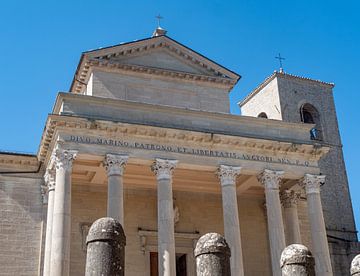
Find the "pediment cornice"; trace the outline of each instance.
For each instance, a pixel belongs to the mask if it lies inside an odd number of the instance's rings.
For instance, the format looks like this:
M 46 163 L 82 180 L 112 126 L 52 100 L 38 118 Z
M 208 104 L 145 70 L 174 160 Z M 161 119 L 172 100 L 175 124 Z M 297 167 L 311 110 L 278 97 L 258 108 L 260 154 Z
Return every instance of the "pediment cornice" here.
M 193 142 L 198 145 L 208 146 L 215 145 L 231 146 L 232 149 L 255 153 L 262 152 L 266 152 L 270 154 L 274 154 L 299 156 L 312 161 L 317 161 L 325 154 L 329 151 L 329 147 L 317 144 L 303 144 L 295 143 L 235 136 L 175 129 L 125 123 L 100 120 L 92 120 L 85 118 L 68 116 L 54 115 L 49 115 L 40 146 L 38 154 L 39 161 L 44 161 L 48 159 L 51 151 L 51 146 L 54 145 L 55 133 L 61 131 L 73 133 L 76 131 L 86 130 L 88 134 L 107 135 L 113 138 L 117 133 L 120 136 L 126 135 L 143 139 L 153 139 L 157 138 L 175 141 Z
M 90 76 L 92 66 L 103 66 L 145 73 L 160 75 L 175 78 L 214 82 L 223 83 L 229 86 L 229 91 L 241 77 L 239 75 L 220 65 L 172 39 L 166 36 L 159 36 L 137 41 L 83 53 L 71 86 L 70 91 L 74 93 L 82 93 Z M 205 74 L 193 74 L 185 72 L 180 72 L 159 68 L 151 68 L 144 66 L 138 66 L 130 64 L 121 64 L 115 61 L 122 57 L 136 56 L 157 49 L 162 49 L 169 52 L 174 56 L 195 67 L 200 69 Z

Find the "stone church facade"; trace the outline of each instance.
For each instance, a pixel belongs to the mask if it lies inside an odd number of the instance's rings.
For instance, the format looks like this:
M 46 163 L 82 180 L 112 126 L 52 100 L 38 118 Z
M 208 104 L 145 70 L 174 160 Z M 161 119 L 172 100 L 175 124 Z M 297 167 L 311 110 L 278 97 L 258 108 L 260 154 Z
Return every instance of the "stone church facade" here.
M 195 275 L 194 246 L 201 235 L 210 232 L 218 232 L 224 235 L 231 249 L 231 275 L 280 275 L 279 258 L 285 246 L 294 243 L 304 244 L 312 251 L 315 258 L 317 275 L 349 275 L 350 260 L 360 251 L 357 237 L 332 92 L 333 84 L 292 75 L 276 71 L 239 103 L 243 116 L 231 115 L 228 94 L 240 79 L 239 75 L 166 36 L 165 31 L 158 28 L 152 37 L 83 53 L 73 79 L 69 93 L 58 93 L 52 113 L 48 116 L 37 155 L 0 152 L 0 235 L 2 243 L 0 250 L 0 275 L 83 275 L 85 271 L 86 247 L 86 236 L 90 226 L 96 219 L 106 216 L 114 217 L 122 223 L 127 238 L 125 263 L 126 275 Z

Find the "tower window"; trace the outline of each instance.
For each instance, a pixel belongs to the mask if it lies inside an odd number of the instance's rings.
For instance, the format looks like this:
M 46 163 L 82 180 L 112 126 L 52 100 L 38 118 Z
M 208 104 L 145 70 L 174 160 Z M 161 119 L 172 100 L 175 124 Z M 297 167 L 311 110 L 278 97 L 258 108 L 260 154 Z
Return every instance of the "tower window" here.
M 264 112 L 262 112 L 256 117 L 261 118 L 268 118 L 267 114 Z
M 310 104 L 306 103 L 301 106 L 300 111 L 301 120 L 303 123 L 314 124 L 315 124 L 315 127 L 310 130 L 310 136 L 312 140 L 322 140 L 322 134 L 320 117 L 318 112 L 316 108 Z

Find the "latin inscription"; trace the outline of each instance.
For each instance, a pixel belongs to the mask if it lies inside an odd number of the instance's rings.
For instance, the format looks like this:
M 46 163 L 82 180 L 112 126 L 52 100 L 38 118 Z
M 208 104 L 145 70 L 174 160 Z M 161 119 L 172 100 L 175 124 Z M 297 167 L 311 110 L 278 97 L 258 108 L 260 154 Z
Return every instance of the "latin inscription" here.
M 211 157 L 234 159 L 257 161 L 271 163 L 278 163 L 290 165 L 304 166 L 309 167 L 310 165 L 308 161 L 293 160 L 286 158 L 280 158 L 271 156 L 252 154 L 241 153 L 237 152 L 221 151 L 205 149 L 193 148 L 186 147 L 180 146 L 169 145 L 165 145 L 149 143 L 145 143 L 134 141 L 117 140 L 101 138 L 97 138 L 85 136 L 71 136 L 65 141 L 86 144 L 90 144 L 110 146 L 125 148 L 139 149 L 146 150 L 169 152 L 176 153 L 193 155 Z

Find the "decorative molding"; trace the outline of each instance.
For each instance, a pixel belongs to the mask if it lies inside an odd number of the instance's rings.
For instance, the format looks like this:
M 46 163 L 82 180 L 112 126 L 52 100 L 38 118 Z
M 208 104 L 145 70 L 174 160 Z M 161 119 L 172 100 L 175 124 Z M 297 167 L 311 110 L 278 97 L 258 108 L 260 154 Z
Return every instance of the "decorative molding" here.
M 213 76 L 218 82 L 221 78 L 229 84 L 230 84 L 230 89 L 234 86 L 240 77 L 240 76 L 225 68 L 198 54 L 194 51 L 165 36 L 159 36 L 141 41 L 126 43 L 104 49 L 97 50 L 84 53 L 80 62 L 78 72 L 74 77 L 74 81 L 71 88 L 71 92 L 78 93 L 83 93 L 85 87 L 89 77 L 92 67 L 96 63 L 102 64 L 99 66 L 109 66 L 113 67 L 120 66 L 127 66 L 126 70 L 133 70 L 136 66 L 141 73 L 149 69 L 158 70 L 151 73 L 163 75 L 168 71 L 171 77 L 184 77 L 181 75 L 177 76 L 178 73 L 181 74 L 181 72 L 172 72 L 168 70 L 163 70 L 159 68 L 151 68 L 144 66 L 122 65 L 115 61 L 120 57 L 138 56 L 146 52 L 153 51 L 159 49 L 163 49 L 167 51 L 171 54 L 178 57 L 187 63 L 198 68 L 205 73 L 209 73 L 210 81 Z M 203 75 L 199 75 L 197 76 L 206 78 L 209 76 Z M 189 79 L 191 74 L 183 73 L 183 75 L 187 74 Z
M 312 194 L 316 193 L 319 194 L 320 192 L 320 188 L 324 183 L 325 185 L 325 180 L 326 176 L 324 175 L 319 175 L 305 174 L 304 178 L 299 182 L 299 185 L 306 190 L 306 194 Z
M 174 220 L 174 226 L 177 227 L 175 226 L 179 223 L 180 219 L 180 212 L 178 207 L 175 202 L 175 199 L 173 199 L 173 204 Z
M 175 160 L 161 159 L 157 158 L 151 167 L 152 171 L 156 174 L 158 180 L 163 179 L 171 179 L 172 175 L 172 172 L 176 166 L 178 162 L 179 161 Z
M 217 174 L 220 180 L 222 186 L 233 185 L 237 184 L 236 183 L 236 177 L 240 174 L 241 168 L 242 167 L 237 167 L 224 165 L 220 165 L 220 166 L 216 174 Z
M 47 169 L 44 176 L 45 183 L 47 187 L 47 192 L 53 191 L 55 188 L 56 181 L 55 180 L 55 174 L 56 174 L 55 170 L 49 169 Z
M 157 245 L 155 241 L 159 233 L 155 230 L 147 230 L 139 228 L 138 229 L 138 234 L 140 238 L 140 247 L 142 252 L 145 253 L 147 246 L 149 246 L 149 241 L 151 245 Z M 197 241 L 201 236 L 197 231 L 193 233 L 183 232 L 174 232 L 174 238 L 188 241 L 188 246 L 189 246 L 193 249 L 194 249 Z
M 284 171 L 275 171 L 267 169 L 266 169 L 260 174 L 259 174 L 257 178 L 259 182 L 263 185 L 264 185 L 265 189 L 276 190 L 278 190 L 280 187 L 281 180 L 284 173 Z
M 88 64 L 93 67 L 98 68 L 105 68 L 118 71 L 125 71 L 136 72 L 151 75 L 155 75 L 164 77 L 195 81 L 208 82 L 219 84 L 226 86 L 232 86 L 236 84 L 236 80 L 231 79 L 222 77 L 197 74 L 192 73 L 159 68 L 129 64 L 124 64 L 111 61 L 107 60 L 90 60 Z M 75 93 L 81 93 L 80 91 Z
M 211 135 L 207 133 L 198 132 L 187 130 L 182 130 L 166 129 L 154 126 L 145 126 L 141 125 L 117 122 L 109 122 L 101 120 L 90 120 L 83 118 L 75 118 L 65 117 L 58 115 L 50 115 L 47 122 L 40 147 L 38 155 L 39 160 L 44 162 L 47 156 L 55 134 L 59 128 L 63 129 L 66 128 L 70 131 L 73 129 L 87 129 L 96 130 L 102 133 L 107 133 L 113 135 L 114 133 L 125 134 L 130 133 L 135 136 L 138 135 L 143 137 L 148 136 L 152 138 L 156 137 L 165 139 L 166 138 L 183 141 L 194 141 L 209 144 L 230 145 L 245 151 L 252 152 L 257 149 L 263 150 L 270 153 L 277 152 L 281 154 L 295 153 L 307 156 L 311 160 L 318 160 L 324 154 L 328 152 L 329 148 L 316 146 L 311 144 L 296 145 L 290 142 L 283 142 L 260 139 L 218 134 Z
M 108 176 L 117 175 L 118 175 L 122 176 L 128 159 L 129 158 L 128 155 L 107 154 L 106 154 L 105 159 L 103 164 L 106 169 Z
M 300 199 L 300 197 L 301 193 L 297 191 L 287 189 L 283 191 L 282 191 L 280 195 L 280 197 L 283 207 L 286 208 L 296 207 Z
M 75 160 L 77 155 L 77 151 L 75 150 L 66 150 L 59 148 L 58 147 L 55 151 L 56 162 L 55 163 L 56 169 L 63 169 L 67 171 L 70 171 L 72 168 L 72 164 L 74 160 Z
M 48 202 L 48 186 L 45 184 L 41 184 L 40 189 L 42 201 L 43 204 L 47 204 Z

